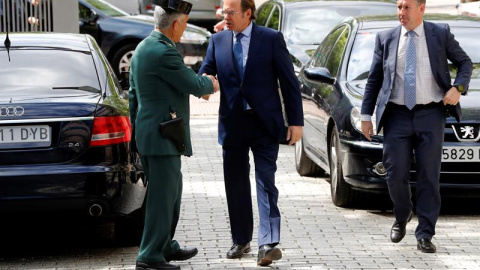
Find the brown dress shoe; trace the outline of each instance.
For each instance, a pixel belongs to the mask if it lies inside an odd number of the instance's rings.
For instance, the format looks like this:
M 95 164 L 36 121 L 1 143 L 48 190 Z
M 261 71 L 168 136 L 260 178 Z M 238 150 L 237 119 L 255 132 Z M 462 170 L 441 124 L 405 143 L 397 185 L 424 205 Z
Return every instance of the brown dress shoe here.
M 264 245 L 260 246 L 258 253 L 257 265 L 262 266 L 267 266 L 271 264 L 274 260 L 278 260 L 282 258 L 282 254 L 281 250 L 277 248 L 267 244 L 268 245 Z

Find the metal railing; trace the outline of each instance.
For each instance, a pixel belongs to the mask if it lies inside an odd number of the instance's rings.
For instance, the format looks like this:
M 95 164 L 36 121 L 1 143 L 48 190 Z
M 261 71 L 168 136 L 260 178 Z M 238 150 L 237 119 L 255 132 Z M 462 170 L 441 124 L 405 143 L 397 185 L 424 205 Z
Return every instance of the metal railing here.
M 9 32 L 53 32 L 52 0 L 0 0 L 0 32 L 7 32 L 7 26 Z

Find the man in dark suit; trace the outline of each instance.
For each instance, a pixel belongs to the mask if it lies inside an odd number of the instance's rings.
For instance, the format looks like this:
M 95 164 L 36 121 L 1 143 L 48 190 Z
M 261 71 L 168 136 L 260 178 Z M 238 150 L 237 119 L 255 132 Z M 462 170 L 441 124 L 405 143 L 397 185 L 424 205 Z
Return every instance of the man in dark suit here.
M 259 214 L 258 246 L 258 265 L 265 266 L 282 257 L 281 251 L 276 246 L 280 240 L 280 212 L 277 205 L 278 191 L 275 185 L 276 160 L 278 155 L 279 141 L 287 140 L 291 146 L 302 137 L 303 115 L 300 90 L 283 36 L 280 32 L 270 29 L 258 26 L 253 22 L 255 9 L 254 0 L 225 0 L 222 11 L 228 30 L 215 34 L 211 37 L 207 54 L 199 73 L 218 76 L 221 92 L 219 113 L 218 138 L 223 150 L 223 161 L 224 177 L 233 244 L 227 254 L 227 258 L 240 258 L 244 253 L 249 252 L 253 231 L 253 214 L 249 173 L 250 169 L 249 158 L 249 150 L 254 155 L 256 186 Z M 285 107 L 285 112 L 288 122 L 287 130 L 282 112 L 282 97 Z M 281 96 L 278 88 L 280 82 Z
M 436 247 L 430 240 L 435 234 L 435 227 L 440 209 L 439 182 L 446 110 L 459 121 L 461 114 L 459 101 L 461 93 L 466 95 L 473 67 L 471 61 L 450 32 L 449 26 L 445 24 L 436 24 L 422 20 L 425 9 L 425 0 L 397 0 L 398 16 L 401 26 L 377 34 L 374 56 L 366 87 L 361 112 L 363 133 L 368 140 L 373 133 L 373 126 L 370 118 L 376 106 L 376 118 L 377 132 L 384 128 L 383 161 L 387 171 L 387 182 L 390 195 L 394 205 L 394 213 L 396 220 L 391 228 L 390 240 L 396 243 L 402 240 L 406 232 L 406 225 L 412 216 L 411 190 L 409 183 L 413 152 L 415 153 L 416 187 L 416 214 L 419 222 L 415 232 L 418 249 L 426 253 L 436 253 Z M 448 58 L 459 70 L 452 86 L 448 66 Z
M 136 270 L 157 269 L 179 269 L 181 267 L 167 263 L 172 260 L 185 260 L 195 256 L 198 252 L 196 248 L 190 248 L 181 249 L 177 241 L 173 239 L 180 213 L 182 190 L 181 155 L 192 156 L 189 125 L 189 95 L 201 96 L 210 94 L 218 89 L 218 83 L 213 76 L 199 76 L 184 64 L 182 56 L 175 47 L 175 43 L 179 41 L 185 29 L 191 7 L 190 3 L 180 0 L 158 0 L 154 15 L 155 23 L 155 30 L 137 46 L 131 64 L 130 87 L 130 117 L 135 130 L 132 141 L 141 156 L 141 160 L 148 182 L 145 225 L 136 265 Z M 168 138 L 161 135 L 160 124 L 175 117 L 183 117 L 185 132 L 185 147 L 180 149 Z

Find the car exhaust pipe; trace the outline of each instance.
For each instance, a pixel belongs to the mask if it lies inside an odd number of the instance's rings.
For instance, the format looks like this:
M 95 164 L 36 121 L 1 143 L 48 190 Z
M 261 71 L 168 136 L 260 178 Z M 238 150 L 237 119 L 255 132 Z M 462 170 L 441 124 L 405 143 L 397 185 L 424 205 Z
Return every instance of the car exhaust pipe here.
M 103 213 L 103 208 L 100 204 L 94 203 L 89 207 L 88 211 L 89 215 L 93 217 L 98 217 L 102 215 Z

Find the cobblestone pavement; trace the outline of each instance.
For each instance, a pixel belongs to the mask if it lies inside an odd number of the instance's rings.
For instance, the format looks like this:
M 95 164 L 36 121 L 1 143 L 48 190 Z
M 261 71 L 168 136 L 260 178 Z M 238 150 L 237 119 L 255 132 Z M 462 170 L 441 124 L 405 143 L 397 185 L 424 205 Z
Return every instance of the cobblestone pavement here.
M 281 145 L 278 161 L 277 186 L 280 192 L 279 205 L 282 215 L 282 240 L 280 246 L 284 258 L 266 269 L 373 269 L 389 270 L 394 269 L 464 269 L 469 270 L 480 269 L 480 211 L 477 200 L 444 201 L 444 209 L 437 225 L 437 234 L 432 241 L 438 246 L 436 254 L 424 254 L 417 251 L 414 231 L 417 220 L 415 216 L 407 227 L 407 235 L 401 243 L 394 244 L 389 241 L 389 231 L 394 219 L 391 211 L 345 209 L 336 207 L 331 203 L 328 177 L 318 178 L 300 177 L 295 171 L 293 146 Z M 217 143 L 217 120 L 215 116 L 218 110 L 219 98 L 217 93 L 207 101 L 191 97 L 191 107 L 194 156 L 183 160 L 184 189 L 181 215 L 175 238 L 183 245 L 197 247 L 200 253 L 189 261 L 177 263 L 184 269 L 256 269 L 256 230 L 252 244 L 252 252 L 240 259 L 226 260 L 226 253 L 231 244 L 222 172 L 221 148 Z M 12 222 L 12 217 L 2 217 L 0 219 L 0 270 L 20 269 L 79 270 L 87 269 L 104 270 L 134 269 L 138 246 L 122 246 L 114 240 L 111 222 L 93 226 L 61 217 L 51 220 L 43 217 L 26 220 L 15 220 L 14 226 L 1 226 Z M 456 0 L 431 0 L 428 11 L 455 14 Z M 392 209 L 388 200 L 366 200 L 366 207 Z M 259 222 L 254 195 L 255 223 Z
M 423 254 L 417 250 L 414 235 L 416 217 L 408 226 L 407 236 L 400 244 L 389 243 L 388 234 L 394 219 L 390 211 L 353 210 L 335 207 L 330 198 L 328 178 L 313 178 L 301 177 L 295 172 L 293 147 L 281 144 L 278 162 L 277 183 L 280 193 L 279 206 L 282 213 L 282 240 L 280 246 L 285 258 L 271 265 L 273 269 L 480 269 L 480 218 L 478 209 L 472 213 L 454 214 L 442 214 L 437 227 L 437 234 L 433 240 L 438 249 L 437 254 Z M 195 116 L 191 122 L 194 150 L 194 156 L 183 160 L 184 189 L 181 218 L 176 236 L 181 245 L 194 246 L 199 249 L 199 254 L 191 260 L 177 263 L 184 269 L 256 269 L 256 230 L 252 243 L 253 251 L 240 259 L 226 260 L 226 253 L 231 244 L 221 164 L 221 147 L 216 143 L 217 121 L 213 116 Z M 120 246 L 110 239 L 108 225 L 107 229 L 78 227 L 75 223 L 63 222 L 51 224 L 40 220 L 18 227 L 0 230 L 0 269 L 115 269 L 133 269 L 138 247 Z M 255 222 L 259 222 L 255 206 Z M 384 204 L 381 200 L 372 203 Z

